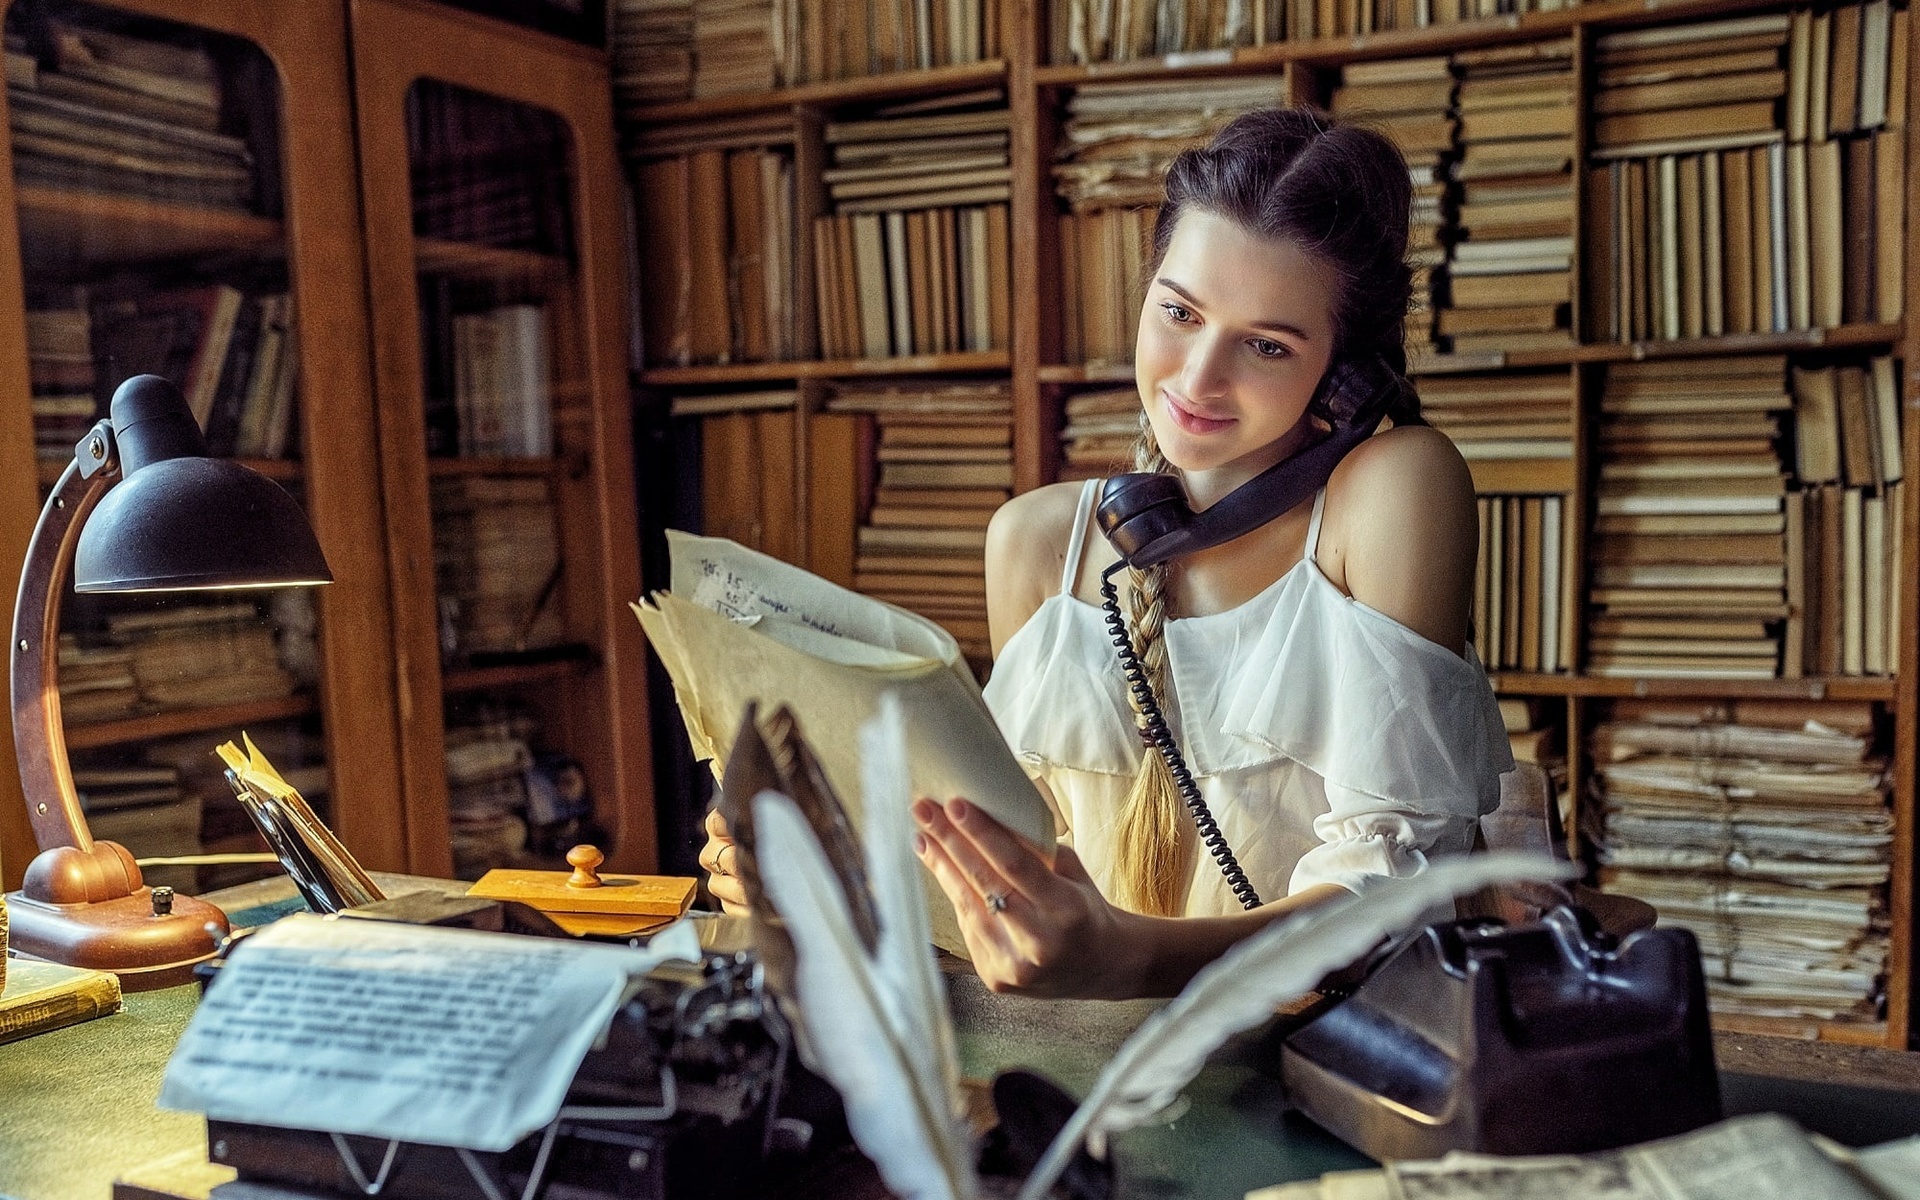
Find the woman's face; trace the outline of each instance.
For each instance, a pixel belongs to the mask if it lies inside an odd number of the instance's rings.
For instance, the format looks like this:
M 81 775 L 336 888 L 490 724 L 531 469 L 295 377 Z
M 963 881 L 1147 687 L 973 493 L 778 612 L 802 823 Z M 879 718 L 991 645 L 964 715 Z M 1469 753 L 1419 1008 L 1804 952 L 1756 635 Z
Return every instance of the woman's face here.
M 1156 276 L 1149 281 L 1138 329 L 1135 356 L 1137 386 L 1162 453 L 1176 467 L 1188 473 L 1230 467 L 1234 475 L 1251 475 L 1279 460 L 1287 448 L 1279 440 L 1298 424 L 1331 358 L 1334 336 L 1333 304 L 1338 277 L 1325 263 L 1287 241 L 1261 237 L 1223 216 L 1195 209 L 1180 217 Z

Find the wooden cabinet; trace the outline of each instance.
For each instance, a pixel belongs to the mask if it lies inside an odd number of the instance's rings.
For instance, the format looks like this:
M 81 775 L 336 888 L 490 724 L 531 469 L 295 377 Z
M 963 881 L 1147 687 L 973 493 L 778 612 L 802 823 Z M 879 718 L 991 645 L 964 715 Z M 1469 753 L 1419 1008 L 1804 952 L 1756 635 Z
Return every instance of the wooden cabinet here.
M 628 604 L 641 595 L 627 388 L 626 247 L 610 113 L 610 87 L 604 55 L 497 23 L 403 0 L 355 0 L 352 6 L 354 77 L 370 276 L 382 471 L 388 497 L 386 542 L 394 588 L 394 662 L 399 681 L 408 860 L 417 869 L 446 870 L 448 798 L 441 698 L 458 715 L 477 697 L 508 692 L 530 705 L 547 737 L 582 765 L 600 820 L 614 836 L 610 860 L 628 870 L 651 865 L 655 856 L 642 637 Z M 431 493 L 436 483 L 487 476 L 547 479 L 564 567 L 548 603 L 558 612 L 556 641 L 577 655 L 487 668 L 460 661 L 443 670 Z M 538 306 L 550 345 L 551 452 L 541 458 L 429 455 L 426 418 L 430 397 L 419 332 L 423 291 L 452 287 L 455 309 L 468 310 L 513 300 Z M 565 205 L 555 217 L 565 230 L 531 251 L 420 233 L 434 138 L 456 136 L 420 117 L 424 88 L 448 104 L 498 105 L 496 124 L 541 131 L 533 144 L 453 165 L 476 176 L 449 185 L 484 198 L 489 170 L 500 178 L 528 155 L 550 155 L 566 175 L 554 192 Z M 416 112 L 415 146 L 409 147 L 409 98 Z
M 579 769 L 570 796 L 587 795 L 620 863 L 650 865 L 654 849 L 637 622 L 623 608 L 639 591 L 624 369 L 624 271 L 603 57 L 547 36 L 433 5 L 257 4 L 239 0 L 132 0 L 104 5 L 18 0 L 7 6 L 10 137 L 0 152 L 0 356 L 33 369 L 0 371 L 0 575 L 9 594 L 55 463 L 35 456 L 36 422 L 51 454 L 87 392 L 103 401 L 133 368 L 175 374 L 226 415 L 214 451 L 237 452 L 301 498 L 336 577 L 306 613 L 297 601 L 261 599 L 220 627 L 192 625 L 185 601 L 66 602 L 74 688 L 65 725 L 76 765 L 107 789 L 114 772 L 154 771 L 157 741 L 200 756 L 246 729 L 320 796 L 330 821 L 369 868 L 445 874 L 452 866 L 442 721 L 470 697 L 516 696 L 543 717 L 539 741 L 516 752 L 509 774 L 530 779 L 531 749 Z M 414 237 L 406 91 L 421 76 L 548 109 L 565 136 L 554 164 L 571 239 L 562 253 L 529 253 L 456 238 Z M 529 480 L 553 500 L 545 622 L 567 655 L 473 668 L 452 642 L 443 672 L 430 481 Z M 553 432 L 533 455 L 428 459 L 421 344 L 446 341 L 446 328 L 421 329 L 416 280 L 451 281 L 453 292 L 542 306 L 546 356 L 524 379 L 552 395 Z M 0 858 L 12 887 L 34 852 L 8 744 L 0 774 Z M 243 847 L 216 773 L 179 782 L 207 850 Z M 152 311 L 205 304 L 205 314 L 174 328 L 173 359 L 132 337 Z M 139 633 L 157 627 L 201 631 L 205 647 L 152 652 Z M 289 675 L 289 688 L 185 684 L 255 669 Z M 120 670 L 126 696 L 79 696 Z M 527 784 L 495 801 L 524 822 Z M 235 646 L 273 646 L 278 662 L 250 663 Z M 268 374 L 267 327 L 280 331 L 278 374 Z M 149 689 L 145 669 L 171 679 Z

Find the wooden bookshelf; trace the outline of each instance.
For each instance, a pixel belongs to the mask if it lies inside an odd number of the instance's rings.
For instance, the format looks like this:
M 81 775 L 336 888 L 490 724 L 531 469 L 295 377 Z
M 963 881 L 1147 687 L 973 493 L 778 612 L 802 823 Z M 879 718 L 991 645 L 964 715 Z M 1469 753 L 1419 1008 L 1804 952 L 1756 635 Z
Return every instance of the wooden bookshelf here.
M 397 811 L 388 801 L 398 786 L 387 576 L 382 552 L 381 491 L 372 441 L 350 433 L 373 428 L 364 273 L 353 141 L 343 115 L 350 111 L 344 4 L 314 4 L 287 11 L 237 0 L 115 0 L 100 7 L 46 3 L 41 8 L 88 24 L 106 16 L 136 30 L 170 27 L 184 42 L 218 42 L 231 63 L 253 56 L 253 81 L 223 76 L 226 86 L 270 87 L 280 206 L 288 218 L 148 198 L 122 191 L 16 186 L 11 141 L 0 155 L 0 343 L 9 362 L 28 362 L 22 310 L 29 287 L 89 283 L 106 276 L 167 278 L 186 268 L 292 292 L 302 313 L 286 355 L 304 364 L 299 423 L 306 439 L 266 473 L 298 487 L 336 581 L 314 596 L 323 632 L 317 642 L 320 695 L 180 711 L 68 729 L 70 749 L 132 748 L 164 735 L 206 733 L 209 747 L 244 726 L 283 721 L 318 722 L 332 783 L 336 829 L 370 869 L 403 869 Z M 0 500 L 0 581 L 10 594 L 40 501 L 41 463 L 17 471 L 10 459 Z M 0 755 L 0 850 L 7 886 L 15 886 L 33 851 L 9 741 Z M 9 454 L 33 451 L 26 373 L 12 370 L 0 378 L 0 417 Z M 25 4 L 0 5 L 13 18 Z
M 233 731 L 310 715 L 319 710 L 312 696 L 296 695 L 273 700 L 150 714 L 108 722 L 67 726 L 66 737 L 69 750 L 86 750 L 199 733 L 218 734 L 218 740 L 225 740 Z
M 1006 371 L 1010 360 L 1006 351 L 978 351 L 882 358 L 747 363 L 723 365 L 647 368 L 638 374 L 639 383 L 652 387 L 671 387 L 813 379 L 825 379 Z
M 1584 741 L 1615 701 L 1822 700 L 1872 703 L 1888 714 L 1895 841 L 1887 906 L 1893 923 L 1884 1022 L 1730 1022 L 1728 1028 L 1906 1045 L 1913 1025 L 1916 763 L 1920 761 L 1920 601 L 1911 564 L 1920 561 L 1920 399 L 1920 288 L 1908 249 L 1903 317 L 1895 321 L 1860 321 L 1787 331 L 1653 340 L 1597 341 L 1587 332 L 1588 206 L 1598 207 L 1588 188 L 1595 41 L 1608 32 L 1789 11 L 1779 0 L 1599 0 L 1548 12 L 1527 12 L 1422 28 L 1193 51 L 1130 62 L 1061 64 L 1049 53 L 1050 4 L 1007 6 L 1002 43 L 1008 50 L 1003 79 L 1011 121 L 1012 335 L 1005 365 L 981 365 L 981 371 L 1004 371 L 1013 391 L 1015 490 L 1028 490 L 1057 478 L 1064 401 L 1077 392 L 1132 383 L 1130 363 L 1068 361 L 1053 166 L 1064 139 L 1063 103 L 1076 89 L 1089 84 L 1194 82 L 1281 73 L 1291 102 L 1326 103 L 1340 67 L 1571 38 L 1574 67 L 1572 334 L 1566 346 L 1440 355 L 1415 359 L 1415 380 L 1532 370 L 1567 373 L 1573 456 L 1563 459 L 1471 459 L 1476 486 L 1484 495 L 1563 495 L 1573 533 L 1562 603 L 1574 606 L 1574 669 L 1551 673 L 1498 671 L 1491 676 L 1501 695 L 1534 697 L 1566 735 L 1572 793 L 1583 798 L 1591 770 Z M 1888 353 L 1904 359 L 1903 511 L 1889 516 L 1888 544 L 1899 543 L 1905 565 L 1891 616 L 1901 647 L 1892 674 L 1746 680 L 1609 677 L 1586 671 L 1587 582 L 1601 446 L 1598 436 L 1602 382 L 1614 366 L 1770 354 L 1819 363 Z M 722 114 L 792 108 L 814 122 L 857 117 L 881 98 L 964 91 L 962 83 L 907 73 L 875 77 L 865 89 L 787 89 L 710 101 L 652 105 L 629 114 L 644 122 L 691 122 Z M 636 378 L 655 391 L 834 379 L 854 374 L 836 365 L 805 363 L 647 369 Z M 1907 107 L 1905 211 L 1909 242 L 1920 213 L 1920 36 L 1910 32 L 1908 94 L 1890 101 Z M 812 180 L 827 165 L 816 137 L 796 119 L 795 153 L 803 227 L 826 203 Z M 817 534 L 804 562 L 826 572 L 852 561 L 850 547 L 821 545 Z M 812 255 L 797 262 L 799 295 L 814 294 Z M 820 458 L 814 470 L 840 469 L 844 449 Z M 849 544 L 858 514 L 841 522 Z
M 128 264 L 179 259 L 217 253 L 274 254 L 285 236 L 281 223 L 264 217 L 128 196 L 63 190 L 23 184 L 16 191 L 22 242 L 42 261 L 89 261 L 99 257 L 102 229 L 112 229 L 111 255 L 114 262 Z
M 374 388 L 381 399 L 377 440 L 387 500 L 383 549 L 393 586 L 394 653 L 400 694 L 401 796 L 410 869 L 445 875 L 450 867 L 446 712 L 483 700 L 502 700 L 537 712 L 544 744 L 581 764 L 600 824 L 612 833 L 611 865 L 649 871 L 657 861 L 643 638 L 627 604 L 641 595 L 627 382 L 625 238 L 606 55 L 576 44 L 415 0 L 351 0 L 355 103 L 371 299 Z M 562 641 L 589 649 L 581 661 L 474 670 L 442 661 L 432 486 L 463 479 L 547 480 L 562 568 L 539 609 L 554 605 Z M 476 237 L 417 237 L 410 183 L 424 170 L 408 132 L 409 91 L 426 82 L 558 129 L 564 144 L 567 242 L 572 254 L 506 249 Z M 549 342 L 553 448 L 545 458 L 429 457 L 426 436 L 428 393 L 419 334 L 424 280 L 503 286 L 507 299 L 540 304 Z

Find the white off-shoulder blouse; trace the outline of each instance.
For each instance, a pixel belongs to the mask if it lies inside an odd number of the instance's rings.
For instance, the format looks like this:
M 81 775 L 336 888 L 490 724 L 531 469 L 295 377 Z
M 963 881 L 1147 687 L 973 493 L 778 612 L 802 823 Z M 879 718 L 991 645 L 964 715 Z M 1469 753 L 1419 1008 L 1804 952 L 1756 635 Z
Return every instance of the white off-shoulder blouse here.
M 1499 776 L 1514 765 L 1491 686 L 1471 647 L 1461 656 L 1339 591 L 1314 560 L 1325 492 L 1315 498 L 1303 560 L 1255 597 L 1227 612 L 1171 620 L 1165 625 L 1170 681 L 1160 703 L 1209 809 L 1263 901 L 1328 882 L 1361 892 L 1373 879 L 1418 873 L 1432 855 L 1469 851 L 1478 818 L 1498 804 Z M 1118 816 L 1143 751 L 1101 610 L 1073 596 L 1099 481 L 1090 481 L 1083 493 L 1060 592 L 1050 596 L 1005 646 L 984 693 L 1006 739 L 1031 776 L 1045 782 L 1058 802 L 1061 830 L 1104 893 L 1113 896 L 1113 846 Z M 1218 916 L 1240 908 L 1210 856 L 1201 848 L 1195 855 L 1185 914 Z

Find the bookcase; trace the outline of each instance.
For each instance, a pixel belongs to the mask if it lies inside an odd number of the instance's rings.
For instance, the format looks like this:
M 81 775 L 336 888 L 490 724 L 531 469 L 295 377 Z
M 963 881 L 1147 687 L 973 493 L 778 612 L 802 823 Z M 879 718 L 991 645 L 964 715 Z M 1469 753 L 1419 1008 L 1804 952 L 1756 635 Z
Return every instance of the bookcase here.
M 997 59 L 750 86 L 725 69 L 703 79 L 700 49 L 617 2 L 612 46 L 623 155 L 642 213 L 702 151 L 770 156 L 790 181 L 790 353 L 741 354 L 738 338 L 689 354 L 670 297 L 693 298 L 704 277 L 712 313 L 729 314 L 728 273 L 764 273 L 773 236 L 741 236 L 709 199 L 666 244 L 642 242 L 639 302 L 647 335 L 641 402 L 675 412 L 682 446 L 700 445 L 708 525 L 852 585 L 901 499 L 884 486 L 889 447 L 940 446 L 942 463 L 981 461 L 994 417 L 946 414 L 947 433 L 899 435 L 946 390 L 1004 392 L 1009 491 L 1107 471 L 1127 440 L 1137 258 L 1165 161 L 1234 112 L 1256 103 L 1313 103 L 1376 124 L 1407 152 L 1415 197 L 1410 248 L 1418 303 L 1408 345 L 1429 418 L 1461 445 L 1482 498 L 1475 641 L 1514 728 L 1516 754 L 1541 758 L 1558 781 L 1571 844 L 1606 885 L 1645 894 L 1701 936 L 1723 1028 L 1906 1046 L 1911 1028 L 1915 786 L 1915 511 L 1914 336 L 1911 23 L 1898 5 L 1612 0 L 1584 4 L 1426 0 L 1159 6 L 1059 0 L 1002 7 Z M 1005 106 L 1008 324 L 1005 345 L 920 352 L 917 306 L 938 310 L 911 231 L 869 265 L 826 246 L 847 164 L 827 131 L 850 124 L 984 113 Z M 967 634 L 971 608 L 941 597 L 979 594 L 977 542 L 949 535 L 913 541 L 923 578 L 892 596 Z M 918 507 L 928 531 L 970 530 L 988 498 L 955 493 Z M 870 338 L 844 336 L 865 298 L 896 296 Z M 921 172 L 979 149 L 943 141 Z M 797 39 L 847 36 L 801 15 Z M 729 486 L 760 463 L 758 493 Z
M 367 867 L 439 875 L 539 857 L 558 838 L 594 835 L 629 869 L 651 866 L 655 852 L 637 622 L 622 609 L 639 591 L 626 379 L 626 269 L 604 53 L 506 23 L 426 3 L 256 5 L 240 0 L 16 1 L 6 6 L 9 134 L 0 171 L 0 353 L 31 370 L 0 373 L 5 479 L 0 499 L 0 575 L 11 589 L 47 485 L 121 377 L 143 369 L 174 377 L 204 419 L 212 451 L 244 459 L 301 498 L 336 578 L 312 593 L 230 601 L 66 597 L 61 677 L 67 738 L 95 830 L 144 856 L 259 848 L 212 764 L 211 747 L 246 730 L 315 802 Z M 0 777 L 0 857 L 13 887 L 34 852 L 8 744 Z M 197 890 L 232 876 L 160 867 L 155 878 Z

